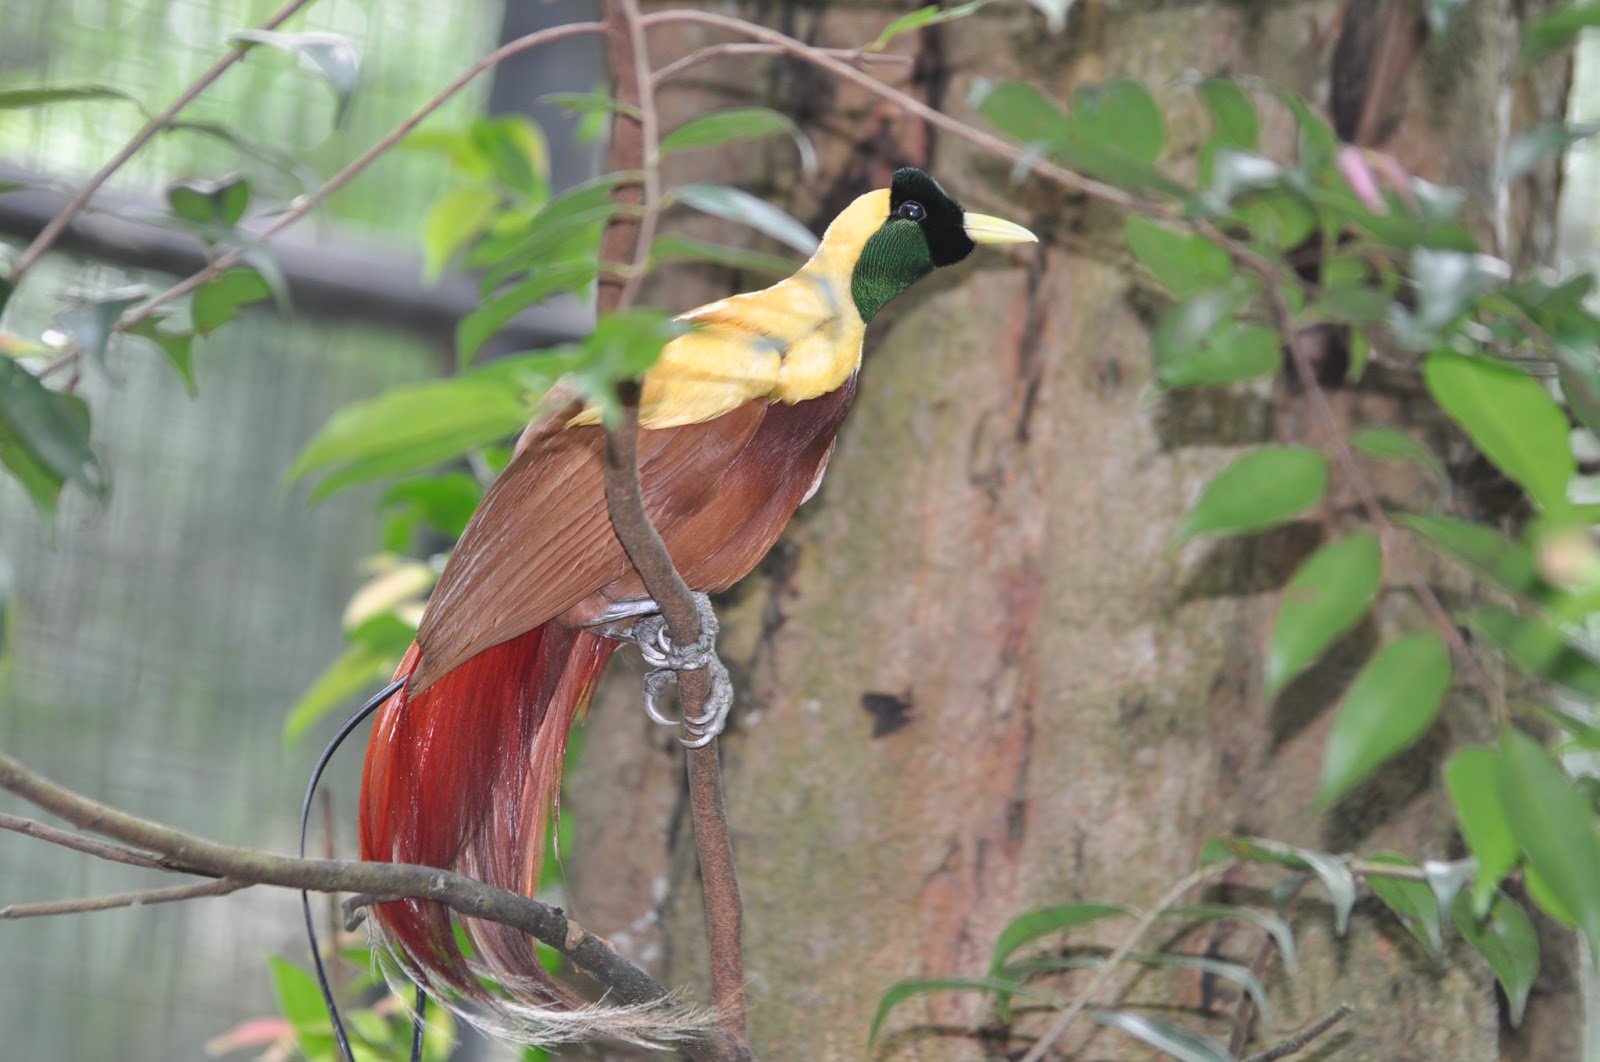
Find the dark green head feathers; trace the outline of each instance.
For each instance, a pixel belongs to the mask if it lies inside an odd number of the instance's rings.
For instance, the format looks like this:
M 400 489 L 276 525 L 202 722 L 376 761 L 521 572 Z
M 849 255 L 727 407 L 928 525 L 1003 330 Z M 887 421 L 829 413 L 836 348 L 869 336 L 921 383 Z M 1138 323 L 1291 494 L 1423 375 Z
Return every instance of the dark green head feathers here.
M 969 213 L 928 174 L 908 166 L 895 172 L 889 192 L 889 214 L 866 242 L 852 272 L 851 287 L 853 300 L 863 321 L 870 321 L 885 304 L 935 269 L 957 263 L 969 255 L 977 243 L 1031 242 L 1037 239 L 1027 229 L 999 219 Z

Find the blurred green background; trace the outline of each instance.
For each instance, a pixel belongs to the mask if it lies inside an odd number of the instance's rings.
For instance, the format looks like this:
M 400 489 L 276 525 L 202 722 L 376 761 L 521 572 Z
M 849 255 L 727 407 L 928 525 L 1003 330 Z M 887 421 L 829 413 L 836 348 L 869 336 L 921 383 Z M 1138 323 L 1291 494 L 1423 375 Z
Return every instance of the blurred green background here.
M 299 794 L 331 723 L 287 751 L 280 735 L 287 708 L 343 646 L 338 617 L 378 536 L 373 491 L 351 491 L 312 508 L 281 480 L 295 453 L 338 405 L 441 370 L 451 362 L 449 333 L 471 286 L 457 277 L 424 289 L 417 250 L 420 218 L 446 176 L 439 157 L 401 149 L 384 159 L 294 231 L 293 316 L 257 309 L 196 346 L 197 400 L 151 347 L 115 343 L 104 365 L 87 368 L 79 389 L 94 411 L 93 441 L 113 481 L 104 503 L 69 489 L 51 529 L 12 481 L 0 477 L 0 597 L 5 605 L 0 682 L 0 746 L 55 779 L 113 804 L 222 841 L 292 851 Z M 264 953 L 306 958 L 294 895 L 256 889 L 227 899 L 0 924 L 0 1058 L 62 1060 L 203 1058 L 205 1042 L 247 1018 L 275 1012 Z M 284 28 L 338 32 L 360 48 L 362 84 L 338 129 L 329 85 L 286 53 L 258 48 L 183 115 L 190 120 L 221 122 L 293 162 L 256 160 L 212 136 L 180 132 L 158 138 L 113 180 L 97 203 L 126 218 L 159 209 L 167 180 L 247 174 L 257 208 L 287 201 L 358 154 L 497 42 L 546 24 L 592 16 L 592 3 L 317 0 Z M 116 87 L 156 110 L 223 52 L 228 34 L 257 24 L 278 5 L 229 0 L 0 0 L 0 89 L 92 83 Z M 144 121 L 133 103 L 96 101 L 0 111 L 0 178 L 29 185 L 0 195 L 0 240 L 15 249 L 28 242 L 28 208 L 48 180 L 68 189 L 101 165 Z M 542 92 L 594 88 L 599 55 L 582 41 L 484 78 L 445 106 L 435 121 L 458 124 L 486 110 L 531 112 L 552 130 L 555 183 L 567 184 L 593 167 L 592 149 L 563 148 L 564 126 L 531 102 Z M 129 237 L 121 247 L 56 251 L 30 276 L 7 311 L 6 330 L 38 336 L 64 296 L 177 279 L 141 269 L 172 254 Z M 163 885 L 159 876 L 81 856 L 12 834 L 0 834 L 0 905 Z M 330 772 L 342 854 L 350 855 L 359 740 Z M 9 797 L 0 809 L 32 814 Z

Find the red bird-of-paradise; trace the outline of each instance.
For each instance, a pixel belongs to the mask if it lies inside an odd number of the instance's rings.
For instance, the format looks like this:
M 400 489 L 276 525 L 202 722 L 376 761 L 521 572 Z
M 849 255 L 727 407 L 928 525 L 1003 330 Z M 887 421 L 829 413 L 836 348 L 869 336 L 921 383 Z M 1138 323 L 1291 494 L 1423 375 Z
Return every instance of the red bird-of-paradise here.
M 538 885 L 547 824 L 558 790 L 566 740 L 621 637 L 656 643 L 626 629 L 657 611 L 610 525 L 603 484 L 604 436 L 593 408 L 552 418 L 527 430 L 512 461 L 487 492 L 446 567 L 395 678 L 405 683 L 381 708 L 369 744 L 359 805 L 362 858 L 448 868 L 531 897 Z M 1034 234 L 1012 223 L 966 211 L 927 174 L 909 167 L 895 173 L 891 186 L 861 195 L 830 224 L 815 254 L 795 275 L 761 291 L 733 296 L 681 315 L 692 330 L 672 340 L 643 381 L 637 461 L 645 506 L 691 590 L 723 591 L 751 571 L 772 546 L 798 507 L 817 490 L 855 392 L 865 326 L 886 302 L 935 269 L 964 260 L 976 244 L 1032 242 Z M 379 904 L 372 911 L 373 928 L 406 974 L 458 1012 L 524 1040 L 552 1042 L 602 1033 L 649 1044 L 674 1038 L 650 1011 L 586 1007 L 543 969 L 530 938 L 504 925 L 454 917 L 441 904 L 413 899 Z M 690 732 L 709 741 L 726 708 Z M 457 940 L 458 924 L 471 944 L 470 960 Z M 502 992 L 486 991 L 479 976 L 493 979 Z

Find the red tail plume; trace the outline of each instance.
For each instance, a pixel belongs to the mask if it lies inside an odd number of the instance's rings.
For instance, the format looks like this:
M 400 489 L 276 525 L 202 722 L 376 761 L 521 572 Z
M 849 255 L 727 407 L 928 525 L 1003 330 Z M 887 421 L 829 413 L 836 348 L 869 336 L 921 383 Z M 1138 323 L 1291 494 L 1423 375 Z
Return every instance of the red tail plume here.
M 374 727 L 365 764 L 360 813 L 362 858 L 449 868 L 531 897 L 538 885 L 548 817 L 557 800 L 567 735 L 617 644 L 598 635 L 547 624 L 476 655 L 417 694 L 404 689 L 384 706 Z M 497 1002 L 482 988 L 456 940 L 452 918 L 442 904 L 412 899 L 376 905 L 373 914 L 377 926 L 414 979 L 495 1006 Z M 462 919 L 482 967 L 525 1005 L 567 1007 L 576 1001 L 544 971 L 527 936 L 504 926 Z M 410 677 L 421 662 L 422 650 L 413 644 L 395 677 Z

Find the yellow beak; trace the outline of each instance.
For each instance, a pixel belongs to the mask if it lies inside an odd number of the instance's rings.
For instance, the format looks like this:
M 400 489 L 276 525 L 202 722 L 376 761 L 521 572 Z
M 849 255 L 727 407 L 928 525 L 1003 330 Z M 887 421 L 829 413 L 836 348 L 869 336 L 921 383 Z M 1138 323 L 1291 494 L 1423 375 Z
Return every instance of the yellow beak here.
M 964 228 L 966 235 L 976 244 L 1002 244 L 1038 242 L 1036 235 L 1024 227 L 997 217 L 979 214 L 968 211 L 964 213 Z

